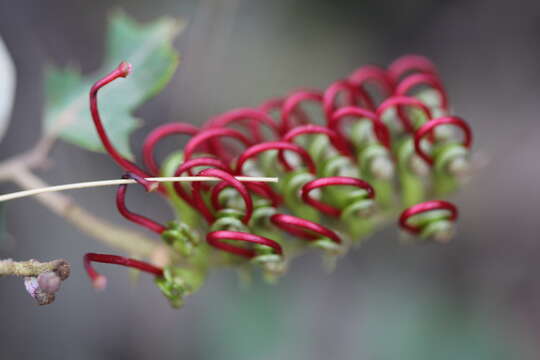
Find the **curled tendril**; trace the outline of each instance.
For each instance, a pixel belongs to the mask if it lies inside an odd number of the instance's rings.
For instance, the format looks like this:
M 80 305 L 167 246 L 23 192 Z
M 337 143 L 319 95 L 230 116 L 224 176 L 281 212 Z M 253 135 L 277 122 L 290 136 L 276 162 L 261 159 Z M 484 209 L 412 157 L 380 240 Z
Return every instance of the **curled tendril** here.
M 421 127 L 416 132 L 414 136 L 414 145 L 416 153 L 425 161 L 430 165 L 434 164 L 433 163 L 433 158 L 428 154 L 424 150 L 421 145 L 421 141 L 427 134 L 432 134 L 434 130 L 438 127 L 442 125 L 453 125 L 461 129 L 464 133 L 464 137 L 463 146 L 469 149 L 472 145 L 473 139 L 472 131 L 468 124 L 462 119 L 458 117 L 454 116 L 448 116 L 435 119 L 426 123 Z
M 388 68 L 388 73 L 391 78 L 396 82 L 402 77 L 406 74 L 412 72 L 417 72 L 429 74 L 437 75 L 438 72 L 435 66 L 430 60 L 423 56 L 419 55 L 409 54 L 411 55 L 405 55 L 400 57 L 390 64 Z
M 261 197 L 270 201 L 270 205 L 275 208 L 280 206 L 283 202 L 282 197 L 277 193 L 266 183 L 249 182 L 244 184 L 249 190 L 255 194 L 259 195 Z
M 287 98 L 275 98 L 268 100 L 264 102 L 259 107 L 260 110 L 269 115 L 273 112 L 277 112 L 280 114 L 282 110 L 283 105 L 286 99 Z M 301 108 L 297 108 L 293 113 L 296 118 L 296 121 L 300 124 L 309 124 L 309 119 L 307 115 Z M 280 130 L 281 132 L 281 127 Z
M 391 148 L 391 143 L 390 134 L 386 124 L 384 124 L 376 114 L 368 110 L 361 108 L 352 106 L 350 107 L 343 107 L 334 112 L 327 126 L 342 136 L 341 125 L 342 121 L 348 118 L 365 119 L 369 120 L 372 124 L 374 133 L 378 141 L 384 146 L 390 150 Z
M 274 254 L 282 255 L 283 251 L 281 245 L 275 241 L 264 237 L 249 233 L 236 231 L 221 230 L 208 233 L 206 239 L 210 245 L 224 251 L 247 258 L 253 258 L 258 255 L 257 251 L 252 248 L 248 248 L 230 244 L 229 242 L 224 242 L 224 240 L 229 241 L 235 241 L 254 244 L 270 248 Z
M 396 107 L 398 114 L 400 120 L 405 131 L 412 134 L 415 129 L 408 116 L 403 112 L 402 107 L 407 106 L 414 107 L 420 109 L 424 114 L 429 121 L 433 117 L 430 109 L 421 101 L 415 98 L 404 96 L 394 96 L 387 99 L 377 108 L 376 115 L 382 120 L 382 116 L 388 109 Z
M 398 85 L 396 89 L 396 94 L 401 96 L 406 95 L 414 88 L 422 85 L 431 87 L 433 89 L 438 93 L 440 106 L 444 111 L 448 111 L 448 97 L 446 92 L 443 86 L 438 77 L 431 74 L 415 73 L 417 74 L 412 74 L 403 79 Z
M 128 210 L 125 201 L 126 194 L 128 185 L 119 185 L 117 190 L 116 199 L 117 208 L 121 215 L 125 217 L 128 220 L 144 227 L 156 233 L 161 235 L 166 229 L 166 227 L 142 215 L 137 214 Z M 147 191 L 151 190 L 152 185 L 156 185 L 156 183 L 151 183 L 140 177 L 134 174 L 129 173 L 122 176 L 123 179 L 134 179 L 139 183 L 144 186 Z
M 332 186 L 349 186 L 356 187 L 365 191 L 366 193 L 365 198 L 373 199 L 375 196 L 375 192 L 371 185 L 365 181 L 357 178 L 338 176 L 333 177 L 319 178 L 306 183 L 302 188 L 302 200 L 309 204 L 320 211 L 331 216 L 336 217 L 341 216 L 343 210 L 334 207 L 315 199 L 310 196 L 310 192 L 316 189 L 324 188 Z
M 283 136 L 282 140 L 288 142 L 294 142 L 294 139 L 299 136 L 309 134 L 315 134 L 326 135 L 336 150 L 338 150 L 341 155 L 352 158 L 353 154 L 344 140 L 338 133 L 328 128 L 323 126 L 310 124 L 311 125 L 306 125 L 297 127 L 292 129 Z M 285 161 L 283 157 L 283 161 Z
M 375 65 L 368 65 L 360 68 L 356 70 L 349 76 L 348 80 L 353 84 L 359 87 L 364 88 L 366 84 L 372 83 L 378 87 L 381 91 L 384 98 L 390 96 L 394 93 L 395 84 L 392 78 L 390 77 L 385 69 Z
M 199 133 L 190 140 L 184 148 L 184 160 L 187 161 L 191 159 L 197 149 L 203 146 L 212 140 L 216 140 L 226 138 L 232 138 L 242 143 L 246 147 L 252 146 L 252 142 L 247 137 L 247 136 L 236 130 L 225 128 L 209 128 Z M 228 163 L 232 157 L 232 156 L 224 151 L 212 153 L 219 158 L 223 159 Z
M 244 223 L 248 223 L 253 213 L 253 202 L 248 190 L 244 185 L 231 174 L 219 169 L 205 169 L 198 173 L 199 176 L 211 176 L 220 178 L 229 186 L 233 187 L 239 193 L 243 200 L 245 205 L 245 213 L 242 220 Z M 202 197 L 201 190 L 201 182 L 192 182 L 193 195 L 193 199 L 196 206 L 203 214 L 209 223 L 214 222 L 215 217 L 205 203 Z M 211 202 L 215 210 L 223 208 L 219 202 L 219 194 L 224 187 L 220 187 L 214 186 L 212 191 Z
M 160 169 L 155 160 L 154 155 L 154 149 L 157 143 L 164 138 L 174 135 L 187 135 L 194 136 L 199 132 L 199 128 L 187 123 L 168 123 L 160 126 L 153 130 L 145 139 L 143 146 L 143 159 L 146 166 L 152 175 L 158 176 L 160 172 Z
M 93 286 L 97 289 L 102 290 L 106 287 L 107 281 L 106 277 L 96 271 L 92 265 L 92 262 L 96 262 L 119 265 L 139 270 L 159 277 L 163 277 L 163 269 L 155 266 L 146 262 L 120 256 L 107 254 L 86 253 L 83 260 L 85 269 L 92 282 Z
M 323 97 L 323 107 L 326 119 L 329 120 L 334 112 L 339 106 L 336 106 L 337 99 L 340 93 L 345 93 L 347 101 L 346 105 L 352 106 L 356 105 L 365 107 L 369 110 L 374 110 L 375 106 L 372 99 L 363 88 L 357 86 L 345 79 L 337 81 L 330 85 L 325 91 Z
M 323 96 L 322 92 L 315 90 L 300 90 L 288 96 L 283 102 L 281 114 L 280 119 L 281 123 L 280 126 L 282 135 L 292 128 L 291 123 L 291 117 L 298 113 L 301 104 L 308 101 L 316 103 L 322 106 L 323 102 Z
M 181 176 L 185 172 L 192 174 L 191 170 L 198 167 L 205 167 L 216 168 L 230 173 L 229 167 L 222 161 L 218 159 L 214 158 L 204 157 L 184 161 L 186 162 L 181 163 L 175 172 L 173 176 Z M 192 195 L 191 197 L 179 182 L 174 182 L 173 186 L 177 194 L 185 201 L 193 206 L 195 206 Z M 208 187 L 201 184 L 202 187 L 207 189 Z
M 212 118 L 207 122 L 207 127 L 226 127 L 236 123 L 247 123 L 247 128 L 256 143 L 263 141 L 264 138 L 260 130 L 259 125 L 264 125 L 271 129 L 274 134 L 278 136 L 280 131 L 279 127 L 267 113 L 259 109 L 245 108 L 238 108 L 219 115 Z
M 449 221 L 453 221 L 457 220 L 458 216 L 458 210 L 455 205 L 449 202 L 440 200 L 433 200 L 414 205 L 403 211 L 399 219 L 399 224 L 401 228 L 413 234 L 419 234 L 422 230 L 420 227 L 411 225 L 408 220 L 413 216 L 436 210 L 446 210 L 450 212 L 448 219 Z
M 327 238 L 336 243 L 341 245 L 341 238 L 333 231 L 324 226 L 306 219 L 286 214 L 274 214 L 270 219 L 272 223 L 282 230 L 303 239 L 311 241 L 316 240 L 322 237 Z
M 247 161 L 258 156 L 260 154 L 264 152 L 273 150 L 284 151 L 291 151 L 299 155 L 308 169 L 312 174 L 316 174 L 316 166 L 313 160 L 309 154 L 304 148 L 292 143 L 281 141 L 276 141 L 274 142 L 267 142 L 251 146 L 240 155 L 236 164 L 236 173 L 241 174 L 244 166 Z M 290 165 L 286 162 L 281 162 L 287 172 L 292 170 Z

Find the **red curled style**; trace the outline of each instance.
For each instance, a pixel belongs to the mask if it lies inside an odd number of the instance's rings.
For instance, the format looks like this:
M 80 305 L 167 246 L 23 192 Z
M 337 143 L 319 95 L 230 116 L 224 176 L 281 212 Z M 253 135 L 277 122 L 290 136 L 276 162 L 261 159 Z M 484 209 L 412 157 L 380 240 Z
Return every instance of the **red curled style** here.
M 390 96 L 394 93 L 395 85 L 394 81 L 390 77 L 385 69 L 375 65 L 368 65 L 360 68 L 356 70 L 349 76 L 348 80 L 356 86 L 364 88 L 366 84 L 372 83 L 378 87 L 382 92 L 383 98 Z
M 258 125 L 264 124 L 278 136 L 280 131 L 279 127 L 269 115 L 259 109 L 245 108 L 237 108 L 239 109 L 234 109 L 214 117 L 209 120 L 206 125 L 207 128 L 218 127 L 226 127 L 232 124 L 237 123 L 247 122 L 248 126 L 247 127 L 254 140 L 254 143 L 263 142 L 263 136 Z
M 424 85 L 428 86 L 437 91 L 439 98 L 441 107 L 444 111 L 448 111 L 448 97 L 446 92 L 443 86 L 438 77 L 431 74 L 416 73 L 409 76 L 405 78 L 401 81 L 397 87 L 396 92 L 397 95 L 405 95 L 409 92 L 415 87 Z
M 361 105 L 369 110 L 374 110 L 375 106 L 373 101 L 363 88 L 356 86 L 347 80 L 340 80 L 331 84 L 325 91 L 323 95 L 323 105 L 326 121 L 328 121 L 338 106 L 336 106 L 336 100 L 341 92 L 345 92 L 347 99 L 347 105 L 352 106 L 356 105 L 361 107 Z
M 198 133 L 199 129 L 191 124 L 177 122 L 179 123 L 171 123 L 162 125 L 153 130 L 145 139 L 143 146 L 143 159 L 146 166 L 153 175 L 157 176 L 160 174 L 160 170 L 154 158 L 154 149 L 157 143 L 164 138 L 173 135 L 184 135 L 182 134 L 193 136 Z
M 434 210 L 446 210 L 450 212 L 449 220 L 453 221 L 457 220 L 458 216 L 458 211 L 457 207 L 453 204 L 449 202 L 440 200 L 435 200 L 433 201 L 429 201 L 414 205 L 403 211 L 399 219 L 399 223 L 400 227 L 409 232 L 413 234 L 419 234 L 422 229 L 418 227 L 413 226 L 408 223 L 409 219 L 414 216 L 420 214 Z
M 222 241 L 224 240 L 244 242 L 266 246 L 272 248 L 275 254 L 282 255 L 283 251 L 281 245 L 275 241 L 264 237 L 253 234 L 243 232 L 223 230 L 208 233 L 206 239 L 209 245 L 219 249 L 230 253 L 248 258 L 254 258 L 258 253 L 253 249 L 251 249 L 233 245 Z
M 437 75 L 438 72 L 434 64 L 427 58 L 423 56 L 419 55 L 405 55 L 400 57 L 390 64 L 388 68 L 388 73 L 391 78 L 396 82 L 404 75 L 410 72 L 417 72 L 430 74 Z
M 146 262 L 120 256 L 107 254 L 88 253 L 84 255 L 83 261 L 85 269 L 92 282 L 94 287 L 98 289 L 104 289 L 106 285 L 106 278 L 95 270 L 91 263 L 95 262 L 119 265 L 139 270 L 159 277 L 163 277 L 163 269 L 160 268 Z
M 273 190 L 267 183 L 251 182 L 247 182 L 243 184 L 253 193 L 265 198 L 271 202 L 271 206 L 276 208 L 280 206 L 283 202 L 282 197 Z
M 292 129 L 283 136 L 282 141 L 290 142 L 294 142 L 295 138 L 302 135 L 313 134 L 326 135 L 336 150 L 343 156 L 352 157 L 353 155 L 347 144 L 343 138 L 336 132 L 329 128 L 324 126 L 309 124 L 311 125 L 306 125 L 297 127 Z
M 307 151 L 303 148 L 293 143 L 280 141 L 273 142 L 267 142 L 251 146 L 243 152 L 237 160 L 235 174 L 242 174 L 243 167 L 247 161 L 257 156 L 261 153 L 273 150 L 284 151 L 282 150 L 292 151 L 299 155 L 308 169 L 310 173 L 315 174 L 316 172 L 316 166 L 313 160 Z M 287 172 L 293 170 L 287 162 L 282 163 Z
M 412 134 L 415 130 L 413 125 L 408 117 L 401 110 L 401 106 L 409 106 L 418 108 L 423 111 L 427 118 L 431 120 L 432 116 L 430 109 L 421 101 L 417 99 L 412 97 L 400 96 L 394 96 L 385 100 L 377 109 L 376 114 L 382 122 L 382 116 L 386 110 L 391 109 L 389 108 L 397 107 L 397 111 L 404 130 Z
M 220 178 L 222 180 L 229 186 L 233 187 L 240 195 L 243 199 L 245 204 L 245 214 L 242 220 L 246 225 L 249 221 L 253 213 L 253 202 L 248 190 L 242 183 L 229 173 L 218 169 L 205 169 L 198 173 L 198 176 L 208 176 Z M 215 222 L 215 217 L 206 205 L 201 195 L 201 182 L 192 182 L 193 196 L 193 201 L 195 205 L 203 214 L 209 223 Z M 211 195 L 211 203 L 215 210 L 221 209 L 221 204 L 219 204 L 219 192 L 225 187 L 215 187 L 214 185 Z
M 347 118 L 354 117 L 360 119 L 364 118 L 371 121 L 374 133 L 377 139 L 382 145 L 391 150 L 391 144 L 390 133 L 387 127 L 376 114 L 368 110 L 357 107 L 351 107 L 343 107 L 334 112 L 329 122 L 328 127 L 333 130 L 341 136 L 345 137 L 341 130 L 341 122 Z
M 334 177 L 319 178 L 306 183 L 302 188 L 301 197 L 302 195 L 302 200 L 318 210 L 328 215 L 335 217 L 340 217 L 342 210 L 331 206 L 313 198 L 309 195 L 311 191 L 319 188 L 323 188 L 331 186 L 353 186 L 365 190 L 367 193 L 367 198 L 373 199 L 375 196 L 375 191 L 369 183 L 360 179 L 351 177 L 333 176 Z
M 142 215 L 137 214 L 128 210 L 125 201 L 126 193 L 128 185 L 123 184 L 125 185 L 121 185 L 117 188 L 116 199 L 117 208 L 121 215 L 128 220 L 144 227 L 160 235 L 166 230 L 166 227 Z M 121 178 L 126 179 L 132 178 L 141 183 L 148 190 L 149 188 L 136 177 L 130 174 L 126 174 Z
M 115 80 L 121 77 L 126 78 L 131 71 L 131 65 L 126 62 L 121 62 L 117 68 L 94 84 L 91 89 L 89 94 L 91 115 L 98 135 L 106 151 L 120 167 L 127 171 L 138 175 L 142 177 L 149 177 L 149 174 L 130 161 L 124 158 L 115 148 L 107 135 L 100 116 L 97 100 L 97 94 L 100 89 Z
M 274 98 L 264 102 L 263 104 L 259 106 L 260 110 L 269 115 L 274 111 L 281 113 L 282 107 L 286 99 L 287 98 Z M 295 118 L 296 117 L 299 124 L 309 124 L 309 119 L 307 115 L 301 108 L 297 108 L 294 114 Z
M 247 147 L 251 146 L 252 142 L 243 134 L 237 130 L 225 128 L 210 128 L 204 130 L 200 132 L 189 141 L 184 148 L 184 161 L 190 160 L 193 155 L 198 148 L 204 145 L 209 141 L 213 139 L 220 139 L 227 137 L 235 139 L 239 141 Z M 224 159 L 227 163 L 233 157 L 229 154 L 219 153 L 220 152 L 212 154 L 221 159 Z
M 281 133 L 284 134 L 292 128 L 291 123 L 291 116 L 296 114 L 300 108 L 301 102 L 309 101 L 317 103 L 323 105 L 323 95 L 320 91 L 314 90 L 300 90 L 288 96 L 283 103 L 282 108 L 281 116 L 280 117 L 281 123 L 280 125 Z
M 462 119 L 456 116 L 446 116 L 448 117 L 443 117 L 432 120 L 426 123 L 418 129 L 414 135 L 414 145 L 416 153 L 431 166 L 434 162 L 432 157 L 424 151 L 421 145 L 421 140 L 427 135 L 432 133 L 438 127 L 442 125 L 453 125 L 461 129 L 464 134 L 463 146 L 469 149 L 472 145 L 473 139 L 472 131 L 468 124 Z
M 186 161 L 179 165 L 177 169 L 174 174 L 175 177 L 181 176 L 185 172 L 191 173 L 191 170 L 194 168 L 204 166 L 215 168 L 228 172 L 231 172 L 228 166 L 220 160 L 215 158 L 201 157 L 203 158 L 197 158 Z M 187 194 L 187 193 L 180 182 L 173 182 L 173 186 L 177 194 L 185 201 L 191 205 L 195 207 L 195 205 L 191 196 Z M 204 185 L 201 186 L 204 188 Z
M 258 182 L 244 182 L 243 184 L 249 191 L 262 197 L 270 201 L 272 207 L 276 207 L 280 206 L 282 202 L 282 198 L 266 183 Z M 224 182 L 220 182 L 212 188 L 211 201 L 214 208 L 218 209 L 222 208 L 218 201 L 219 197 L 219 193 L 228 187 L 232 187 L 228 183 Z M 216 199 L 213 198 L 216 197 Z
M 316 240 L 321 237 L 326 237 L 338 244 L 341 244 L 341 238 L 333 231 L 321 225 L 303 218 L 285 214 L 273 214 L 270 219 L 272 223 L 282 230 L 301 238 L 311 241 Z

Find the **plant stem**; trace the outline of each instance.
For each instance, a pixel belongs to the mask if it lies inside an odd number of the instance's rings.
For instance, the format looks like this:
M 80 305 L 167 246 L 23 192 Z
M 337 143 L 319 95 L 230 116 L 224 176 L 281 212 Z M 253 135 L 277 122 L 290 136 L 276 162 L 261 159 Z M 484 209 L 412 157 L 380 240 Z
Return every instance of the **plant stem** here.
M 61 277 L 66 279 L 69 274 L 69 263 L 63 259 L 59 259 L 48 262 L 40 262 L 33 259 L 26 261 L 14 261 L 11 259 L 6 259 L 4 260 L 0 260 L 0 276 L 9 276 L 7 275 L 24 277 L 31 276 L 37 276 L 42 273 L 49 271 L 58 272 Z

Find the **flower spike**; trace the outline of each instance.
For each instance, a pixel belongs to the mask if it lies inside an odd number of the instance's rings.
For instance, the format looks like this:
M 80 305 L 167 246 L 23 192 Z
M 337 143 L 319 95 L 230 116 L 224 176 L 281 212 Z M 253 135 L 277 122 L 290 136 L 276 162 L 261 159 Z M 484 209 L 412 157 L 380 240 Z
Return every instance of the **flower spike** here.
M 127 184 L 117 188 L 117 207 L 124 217 L 157 233 L 175 255 L 163 269 L 144 262 L 113 255 L 88 253 L 85 257 L 85 267 L 96 288 L 105 287 L 105 278 L 91 267 L 92 262 L 110 263 L 136 268 L 154 275 L 156 284 L 174 308 L 180 306 L 185 296 L 199 289 L 209 271 L 216 266 L 227 265 L 246 271 L 258 266 L 265 280 L 273 281 L 285 272 L 291 258 L 307 248 L 315 247 L 324 250 L 325 260 L 329 266 L 353 244 L 357 244 L 385 224 L 390 216 L 400 213 L 399 226 L 407 233 L 406 240 L 430 239 L 439 242 L 449 241 L 458 215 L 457 207 L 448 201 L 430 199 L 445 196 L 458 188 L 467 172 L 473 131 L 462 119 L 450 113 L 448 95 L 434 65 L 424 56 L 405 55 L 386 68 L 370 65 L 358 69 L 346 78 L 331 83 L 325 90 L 301 89 L 282 97 L 273 98 L 254 108 L 238 108 L 213 116 L 200 127 L 185 123 L 170 123 L 158 127 L 145 138 L 142 148 L 145 171 L 121 156 L 112 145 L 103 127 L 97 105 L 97 91 L 110 82 L 129 73 L 130 67 L 124 63 L 93 86 L 90 95 L 92 116 L 103 145 L 114 160 L 129 173 L 123 177 L 134 179 L 149 191 L 158 190 L 166 195 L 178 216 L 165 226 L 146 217 L 127 210 L 125 200 Z M 162 167 L 155 155 L 155 148 L 161 140 L 172 135 L 186 135 L 190 137 L 185 147 L 170 154 Z M 188 175 L 207 176 L 216 181 L 193 182 L 189 185 L 178 182 L 166 187 L 157 187 L 158 178 L 147 180 L 146 171 L 157 177 L 162 172 L 176 176 Z M 242 175 L 271 176 L 281 174 L 279 183 L 260 183 L 261 178 L 241 183 Z M 418 90 L 426 87 L 437 93 L 439 101 L 433 101 Z M 446 127 L 457 127 L 464 135 L 448 131 Z M 313 103 L 317 114 L 310 114 Z M 301 240 L 288 243 L 293 236 Z

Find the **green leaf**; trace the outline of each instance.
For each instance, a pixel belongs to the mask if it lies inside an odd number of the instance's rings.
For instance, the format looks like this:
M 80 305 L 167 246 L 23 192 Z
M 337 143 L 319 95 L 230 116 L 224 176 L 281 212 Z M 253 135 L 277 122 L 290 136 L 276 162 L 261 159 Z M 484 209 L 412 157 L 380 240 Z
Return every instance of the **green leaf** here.
M 16 79 L 15 68 L 13 62 L 1 37 L 0 38 L 0 141 L 1 141 L 8 127 L 11 116 L 11 112 L 14 100 Z
M 99 104 L 104 125 L 111 140 L 122 155 L 132 158 L 129 146 L 129 134 L 140 126 L 141 122 L 132 115 L 132 111 L 164 88 L 171 78 L 178 64 L 178 54 L 172 46 L 172 42 L 183 26 L 180 22 L 166 17 L 144 25 L 139 24 L 122 13 L 115 13 L 111 19 L 107 35 L 106 55 L 103 66 L 93 74 L 82 76 L 76 68 L 70 67 L 63 69 L 48 68 L 45 79 L 46 105 L 44 121 L 44 130 L 50 134 L 58 134 L 63 140 L 91 151 L 104 151 L 93 125 L 89 110 L 88 94 L 93 83 L 114 69 L 122 60 L 133 64 L 133 73 L 126 79 L 119 79 L 101 90 L 99 94 Z

